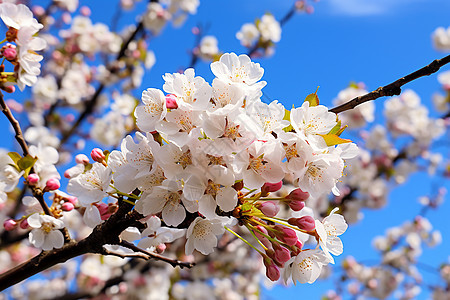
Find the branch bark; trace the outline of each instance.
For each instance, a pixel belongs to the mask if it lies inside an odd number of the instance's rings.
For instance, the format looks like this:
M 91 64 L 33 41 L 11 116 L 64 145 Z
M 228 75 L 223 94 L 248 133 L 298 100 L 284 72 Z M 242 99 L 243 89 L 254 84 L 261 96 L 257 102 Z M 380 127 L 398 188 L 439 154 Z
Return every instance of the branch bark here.
M 348 110 L 352 109 L 359 105 L 369 101 L 374 100 L 381 97 L 388 96 L 400 95 L 401 91 L 401 87 L 407 83 L 424 76 L 428 76 L 436 72 L 443 66 L 450 62 L 450 55 L 449 55 L 441 59 L 437 59 L 432 62 L 428 65 L 395 81 L 389 84 L 379 88 L 371 92 L 361 96 L 355 98 L 341 105 L 331 109 L 329 111 L 337 114 L 342 112 Z

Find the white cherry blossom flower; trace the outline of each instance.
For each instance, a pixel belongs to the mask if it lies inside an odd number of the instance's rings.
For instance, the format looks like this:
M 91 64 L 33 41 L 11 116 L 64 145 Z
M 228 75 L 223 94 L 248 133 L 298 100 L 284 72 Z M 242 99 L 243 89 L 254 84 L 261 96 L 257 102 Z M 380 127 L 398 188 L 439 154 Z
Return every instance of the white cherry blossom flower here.
M 28 27 L 32 28 L 34 34 L 38 31 L 43 28 L 43 25 L 39 23 L 36 19 L 34 19 L 33 15 L 30 9 L 26 6 L 22 4 L 17 5 L 10 3 L 0 3 L 0 18 L 2 19 L 6 26 L 15 28 L 20 31 L 23 27 Z
M 202 219 L 201 217 L 197 217 L 190 225 L 186 233 L 187 241 L 185 247 L 185 251 L 186 255 L 192 254 L 195 249 L 205 255 L 212 253 L 217 245 L 217 235 L 221 235 L 225 232 L 224 226 L 221 220 L 217 219 L 212 220 Z
M 71 194 L 77 196 L 79 201 L 82 206 L 87 206 L 93 203 L 100 201 L 104 198 L 108 196 L 110 189 L 109 185 L 110 185 L 112 176 L 112 172 L 111 168 L 105 166 L 99 163 L 94 163 L 90 170 L 76 177 L 70 179 L 67 190 Z
M 64 228 L 64 222 L 51 216 L 45 215 L 41 215 L 36 213 L 29 216 L 27 220 L 29 225 L 32 229 L 29 236 L 29 240 L 32 245 L 38 248 L 41 248 L 46 251 L 55 248 L 61 248 L 64 244 L 64 238 L 63 234 L 59 229 Z
M 261 39 L 264 41 L 270 41 L 276 43 L 280 41 L 281 37 L 281 27 L 278 21 L 275 19 L 273 15 L 269 14 L 265 14 L 257 24 L 257 27 L 261 35 Z
M 337 256 L 343 253 L 343 244 L 338 236 L 344 233 L 348 227 L 348 226 L 343 216 L 335 213 L 339 208 L 335 208 L 330 212 L 329 216 L 325 217 L 322 222 L 315 220 L 316 230 L 319 236 L 319 243 L 325 253 L 330 260 L 331 263 L 334 263 L 334 259 L 332 257 L 329 253 Z
M 252 23 L 247 23 L 243 24 L 239 32 L 236 33 L 236 38 L 242 43 L 240 44 L 246 47 L 249 47 L 258 39 L 260 34 L 257 27 Z
M 195 110 L 204 110 L 208 105 L 211 98 L 211 93 L 212 91 L 210 86 L 201 76 L 195 76 L 195 72 L 193 68 L 189 68 L 184 71 L 184 74 L 175 73 L 173 74 L 166 73 L 163 77 L 165 81 L 163 88 L 165 92 L 176 95 L 177 97 L 177 102 L 179 106 L 183 103 L 187 104 L 191 108 Z
M 301 283 L 313 283 L 319 276 L 321 272 L 323 266 L 328 264 L 329 260 L 327 256 L 319 249 L 315 249 L 313 250 L 306 250 L 302 251 L 296 256 L 286 263 L 286 266 L 284 270 L 283 277 L 284 281 L 287 283 L 288 279 L 291 277 L 295 285 L 297 281 Z
M 157 122 L 161 121 L 165 117 L 167 113 L 166 102 L 164 94 L 159 90 L 150 88 L 142 92 L 142 102 L 145 104 L 142 106 L 138 106 L 135 111 L 136 123 L 139 128 L 143 131 L 150 132 L 155 130 L 155 126 Z

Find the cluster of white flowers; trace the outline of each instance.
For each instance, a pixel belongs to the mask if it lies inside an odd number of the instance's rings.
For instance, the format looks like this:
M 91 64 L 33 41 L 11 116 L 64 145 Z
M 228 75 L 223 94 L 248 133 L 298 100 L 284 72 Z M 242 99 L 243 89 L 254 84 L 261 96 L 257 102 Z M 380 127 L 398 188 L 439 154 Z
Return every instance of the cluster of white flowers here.
M 275 215 L 273 211 L 277 204 L 257 200 L 282 186 L 282 179 L 290 175 L 298 189 L 291 198 L 279 198 L 300 211 L 299 203 L 309 196 L 298 199 L 298 193 L 318 197 L 331 191 L 338 195 L 336 184 L 344 169 L 344 159 L 356 156 L 356 145 L 339 137 L 340 125 L 335 114 L 318 104 L 316 94 L 311 95 L 316 101 L 305 101 L 302 106 L 288 111 L 277 101 L 267 104 L 259 100 L 266 82 L 260 80 L 264 73 L 259 64 L 251 62 L 248 56 L 227 53 L 210 65 L 215 77 L 211 85 L 189 68 L 182 74 L 165 74 L 163 88 L 167 95 L 157 89 L 150 88 L 142 93 L 143 105 L 137 107 L 135 113 L 137 126 L 146 134 L 137 133 L 137 142 L 129 135 L 122 142 L 120 151 L 115 150 L 106 158 L 98 148 L 90 154 L 96 162 L 86 172 L 81 162 L 79 172 L 71 172 L 68 191 L 77 197 L 81 206 L 86 208 L 83 219 L 91 228 L 108 217 L 103 199 L 114 194 L 130 197 L 136 201 L 136 210 L 144 216 L 156 216 L 149 219 L 148 231 L 131 239 L 145 238 L 139 243 L 151 248 L 186 235 L 185 253 L 190 255 L 195 249 L 206 255 L 212 253 L 225 229 L 242 219 L 251 228 Z M 286 269 L 287 278 L 292 274 L 294 281 L 314 282 L 323 266 L 334 261 L 330 254 L 339 255 L 342 251 L 342 244 L 336 236 L 342 234 L 347 226 L 343 218 L 334 212 L 322 222 L 311 223 L 310 219 L 293 218 L 290 222 L 295 225 L 267 225 L 267 229 L 252 229 L 264 239 L 264 230 L 269 230 L 278 239 L 271 239 L 274 249 L 265 248 L 269 255 L 263 255 L 269 279 L 276 280 L 281 276 L 277 266 L 282 267 L 291 258 Z M 294 231 L 289 226 L 304 232 L 316 232 L 322 250 L 302 250 Z M 166 225 L 176 227 L 188 220 L 188 231 L 161 227 L 157 215 Z M 250 190 L 244 194 L 243 188 Z
M 170 21 L 172 21 L 174 25 L 178 25 L 182 24 L 185 20 L 188 14 L 196 14 L 198 7 L 200 3 L 199 0 L 169 0 L 167 1 L 155 2 L 151 1 L 147 6 L 147 10 L 143 16 L 143 25 L 155 35 L 159 34 L 163 27 Z
M 240 31 L 236 33 L 236 38 L 240 41 L 243 46 L 247 47 L 251 47 L 257 41 L 264 43 L 270 42 L 275 43 L 279 42 L 281 38 L 281 27 L 279 23 L 272 14 L 265 14 L 259 19 L 255 23 L 246 23 L 241 27 Z
M 35 52 L 42 50 L 46 47 L 46 42 L 41 38 L 35 36 L 43 26 L 34 19 L 31 10 L 26 6 L 22 4 L 0 3 L 0 17 L 7 27 L 6 38 L 8 42 L 15 42 L 17 46 L 8 43 L 2 50 L 2 56 L 13 63 L 15 66 L 14 70 L 18 87 L 23 90 L 26 85 L 31 86 L 35 84 L 40 73 L 40 61 L 44 58 Z

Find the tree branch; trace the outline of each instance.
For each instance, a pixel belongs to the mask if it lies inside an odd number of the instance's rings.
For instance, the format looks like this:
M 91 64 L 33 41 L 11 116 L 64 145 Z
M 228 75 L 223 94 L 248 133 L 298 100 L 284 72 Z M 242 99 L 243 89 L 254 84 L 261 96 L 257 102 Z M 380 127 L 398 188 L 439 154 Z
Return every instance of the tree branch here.
M 170 264 L 174 267 L 178 266 L 181 268 L 192 268 L 195 264 L 196 263 L 183 262 L 175 259 L 171 259 L 158 254 L 147 251 L 136 246 L 132 243 L 122 240 L 119 244 L 119 245 L 130 249 L 136 252 L 140 252 L 145 254 L 154 259 L 166 262 Z
M 407 83 L 424 76 L 428 76 L 436 72 L 443 66 L 450 62 L 450 55 L 449 55 L 441 59 L 437 59 L 432 62 L 428 65 L 395 81 L 385 86 L 381 87 L 371 92 L 361 96 L 355 98 L 341 105 L 331 109 L 329 111 L 337 114 L 344 111 L 352 109 L 359 105 L 369 101 L 374 100 L 381 97 L 387 96 L 400 95 L 401 91 L 401 87 Z

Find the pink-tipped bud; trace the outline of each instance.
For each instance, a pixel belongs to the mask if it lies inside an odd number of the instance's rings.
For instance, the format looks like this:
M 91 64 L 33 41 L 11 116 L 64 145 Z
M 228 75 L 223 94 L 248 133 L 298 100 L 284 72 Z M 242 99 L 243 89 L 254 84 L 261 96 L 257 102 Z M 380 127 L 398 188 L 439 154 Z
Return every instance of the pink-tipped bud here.
M 27 178 L 28 184 L 33 186 L 37 184 L 38 184 L 38 183 L 40 179 L 38 175 L 34 173 L 30 174 L 29 174 Z
M 309 197 L 309 193 L 307 192 L 302 191 L 300 188 L 298 188 L 294 190 L 285 198 L 287 199 L 299 201 L 306 201 Z
M 80 13 L 84 16 L 90 16 L 91 14 L 91 9 L 87 6 L 82 6 L 80 9 Z
M 60 181 L 56 178 L 49 178 L 51 179 L 47 180 L 45 189 L 51 191 L 59 189 L 60 185 Z
M 313 231 L 315 228 L 315 219 L 310 216 L 304 216 L 300 218 L 290 218 L 288 221 L 289 224 L 296 226 L 300 229 L 308 232 Z
M 74 204 L 73 204 L 70 202 L 66 202 L 62 204 L 61 209 L 64 211 L 70 211 L 74 209 Z
M 278 267 L 272 260 L 268 259 L 264 259 L 264 264 L 266 267 L 266 276 L 272 281 L 277 281 L 280 277 L 280 271 Z
M 284 226 L 280 225 L 276 225 L 274 226 L 275 232 L 275 234 L 278 239 L 283 242 L 290 246 L 291 246 L 295 245 L 298 239 L 296 232 L 294 230 Z
M 10 93 L 14 93 L 15 91 L 15 86 L 3 86 L 2 88 L 5 92 Z
M 169 94 L 165 96 L 166 102 L 166 107 L 169 109 L 174 109 L 178 108 L 177 99 L 176 95 L 172 94 Z
M 97 203 L 96 206 L 98 208 L 100 215 L 103 215 L 107 213 L 108 211 L 108 205 L 106 203 L 100 202 L 101 203 Z
M 85 165 L 89 164 L 89 158 L 84 154 L 78 154 L 77 156 L 76 154 L 75 161 L 77 164 L 81 164 Z
M 268 231 L 263 226 L 259 225 L 257 227 L 256 225 L 256 230 L 254 231 L 256 236 L 262 244 L 268 248 L 270 248 L 272 247 L 271 242 L 262 234 L 268 235 Z M 263 234 L 260 233 L 262 232 Z
M 275 252 L 274 256 L 276 261 L 282 264 L 286 263 L 291 257 L 290 251 L 286 248 L 280 245 L 276 247 L 274 247 L 275 251 Z
M 12 219 L 7 219 L 9 220 L 5 220 L 3 224 L 4 228 L 6 231 L 10 231 L 16 228 L 17 224 L 17 222 L 16 221 Z
M 76 205 L 78 200 L 77 197 L 73 196 L 69 196 L 65 198 L 65 200 L 71 203 L 75 206 Z
M 162 254 L 165 250 L 166 249 L 166 245 L 163 243 L 159 244 L 156 248 L 156 251 L 157 253 Z
M 17 49 L 16 51 L 15 47 L 7 47 L 3 52 L 3 56 L 4 56 L 6 60 L 11 61 L 15 60 L 17 56 Z
M 262 193 L 266 194 L 270 192 L 275 192 L 281 189 L 283 182 L 281 181 L 277 183 L 269 183 L 267 182 L 262 186 L 261 191 Z
M 98 148 L 94 148 L 91 152 L 91 156 L 94 161 L 101 163 L 103 163 L 106 157 L 105 156 L 102 150 Z
M 303 246 L 303 244 L 299 239 L 296 244 L 292 247 L 292 252 L 294 256 L 298 255 L 301 251 Z
M 20 225 L 19 225 L 21 229 L 27 229 L 29 226 L 27 219 L 23 219 L 20 223 Z
M 301 210 L 305 207 L 305 203 L 302 201 L 292 200 L 288 202 L 289 207 L 294 211 L 299 211 Z
M 275 203 L 271 201 L 265 201 L 263 202 L 258 204 L 258 208 L 265 216 L 269 217 L 273 217 L 277 215 L 280 209 L 278 205 Z

